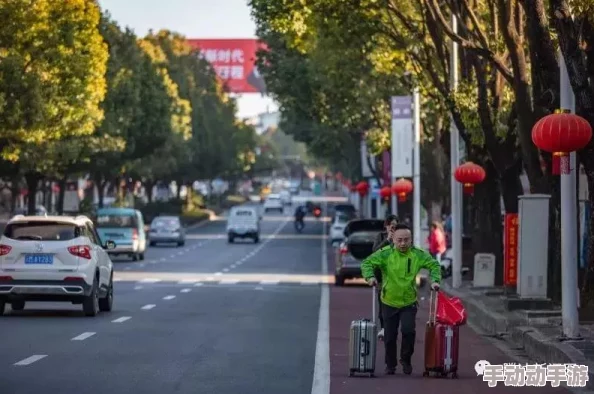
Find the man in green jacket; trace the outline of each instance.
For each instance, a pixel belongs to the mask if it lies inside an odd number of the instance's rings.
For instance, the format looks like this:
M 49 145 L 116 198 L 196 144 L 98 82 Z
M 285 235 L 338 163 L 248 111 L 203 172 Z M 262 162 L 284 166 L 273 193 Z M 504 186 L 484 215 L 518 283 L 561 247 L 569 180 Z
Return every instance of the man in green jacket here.
M 385 330 L 384 334 L 386 373 L 391 375 L 395 373 L 397 362 L 397 341 L 399 325 L 402 333 L 400 360 L 405 374 L 412 374 L 411 358 L 414 352 L 414 346 L 416 334 L 415 325 L 417 306 L 416 276 L 421 269 L 427 269 L 430 273 L 432 290 L 438 290 L 441 279 L 441 269 L 439 263 L 427 252 L 419 248 L 412 246 L 412 237 L 410 228 L 402 223 L 394 226 L 390 235 L 392 239 L 392 245 L 386 246 L 375 252 L 363 261 L 361 265 L 362 275 L 370 286 L 377 286 L 377 281 L 374 275 L 374 270 L 379 269 L 382 274 L 381 299 L 382 316 Z

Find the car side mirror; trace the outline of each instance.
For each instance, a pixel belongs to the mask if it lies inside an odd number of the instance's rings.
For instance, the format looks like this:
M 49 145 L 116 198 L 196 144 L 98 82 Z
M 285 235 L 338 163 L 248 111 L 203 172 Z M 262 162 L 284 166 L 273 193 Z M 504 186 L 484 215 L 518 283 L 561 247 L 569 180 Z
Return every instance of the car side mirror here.
M 109 240 L 105 242 L 104 249 L 109 250 L 114 249 L 116 248 L 116 244 L 113 240 Z

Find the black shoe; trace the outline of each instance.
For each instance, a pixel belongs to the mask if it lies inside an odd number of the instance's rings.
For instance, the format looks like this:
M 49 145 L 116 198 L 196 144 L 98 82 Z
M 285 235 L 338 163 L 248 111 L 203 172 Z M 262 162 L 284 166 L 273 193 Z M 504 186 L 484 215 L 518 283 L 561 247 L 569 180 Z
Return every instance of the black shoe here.
M 404 374 L 408 375 L 412 374 L 412 365 L 409 363 L 404 363 L 402 364 L 403 372 Z
M 394 375 L 395 373 L 396 368 L 395 367 L 391 368 L 392 367 L 386 367 L 385 370 L 385 374 L 388 375 Z

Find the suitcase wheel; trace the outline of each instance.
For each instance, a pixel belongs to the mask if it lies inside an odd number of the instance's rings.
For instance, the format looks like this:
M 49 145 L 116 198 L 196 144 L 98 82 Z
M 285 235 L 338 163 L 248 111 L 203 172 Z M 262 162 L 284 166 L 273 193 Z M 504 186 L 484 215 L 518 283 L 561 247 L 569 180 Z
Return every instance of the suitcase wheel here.
M 370 373 L 369 376 L 370 378 L 374 378 L 375 377 L 374 373 Z
M 456 372 L 453 372 L 451 376 L 453 380 L 454 379 L 458 379 L 458 376 Z
M 423 373 L 423 377 L 428 377 L 429 376 L 429 372 L 428 371 L 424 371 Z

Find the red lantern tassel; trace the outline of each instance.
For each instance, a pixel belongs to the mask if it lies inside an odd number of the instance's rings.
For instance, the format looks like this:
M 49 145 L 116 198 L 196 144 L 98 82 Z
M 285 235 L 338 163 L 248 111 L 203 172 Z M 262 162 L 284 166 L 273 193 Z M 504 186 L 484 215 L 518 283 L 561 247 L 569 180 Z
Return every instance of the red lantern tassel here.
M 557 176 L 561 174 L 561 159 L 562 153 L 558 152 L 554 152 L 552 155 L 552 167 L 551 171 L 553 175 Z
M 398 197 L 399 202 L 405 202 L 406 200 L 406 193 L 400 193 L 399 192 Z
M 474 184 L 469 183 L 465 183 L 463 186 L 463 188 L 464 194 L 468 195 L 472 195 L 474 190 Z

